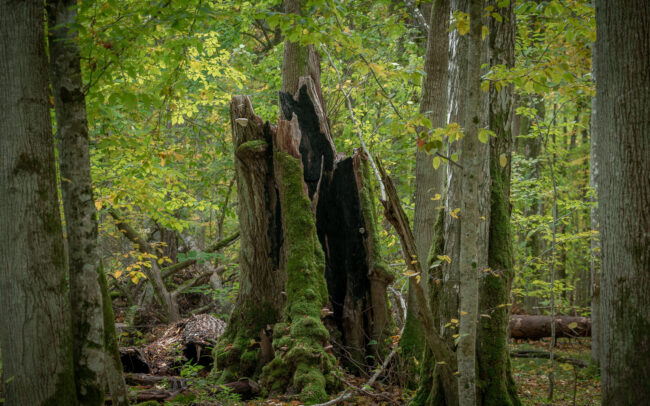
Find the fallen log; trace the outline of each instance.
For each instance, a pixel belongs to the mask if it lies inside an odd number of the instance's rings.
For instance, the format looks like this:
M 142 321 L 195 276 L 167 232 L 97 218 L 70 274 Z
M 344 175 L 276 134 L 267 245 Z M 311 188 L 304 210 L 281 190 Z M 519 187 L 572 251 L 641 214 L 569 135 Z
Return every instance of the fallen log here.
M 551 317 L 539 315 L 511 315 L 509 325 L 510 337 L 517 339 L 539 339 L 551 336 Z M 556 338 L 567 337 L 571 338 L 576 337 L 589 337 L 591 334 L 591 322 L 589 317 L 582 317 L 556 316 L 555 321 L 555 332 Z
M 546 351 L 534 350 L 518 350 L 509 352 L 511 357 L 520 358 L 531 358 L 550 359 L 550 353 Z M 554 360 L 560 363 L 570 364 L 576 367 L 585 368 L 589 366 L 588 362 L 575 358 L 565 357 L 555 355 Z

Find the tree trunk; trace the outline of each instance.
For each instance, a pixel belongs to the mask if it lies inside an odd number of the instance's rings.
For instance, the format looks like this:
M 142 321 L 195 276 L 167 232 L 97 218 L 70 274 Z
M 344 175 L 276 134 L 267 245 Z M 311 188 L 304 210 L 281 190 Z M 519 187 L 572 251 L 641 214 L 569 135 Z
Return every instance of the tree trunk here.
M 489 271 L 482 275 L 480 285 L 480 319 L 477 351 L 479 380 L 479 404 L 486 406 L 520 405 L 510 367 L 508 352 L 507 338 L 510 290 L 514 276 L 514 257 L 511 238 L 510 215 L 510 178 L 512 142 L 511 123 L 514 116 L 513 86 L 503 86 L 499 91 L 493 83 L 489 90 L 489 128 L 496 134 L 490 141 L 490 202 L 488 260 Z M 513 68 L 515 60 L 515 23 L 514 2 L 503 8 L 497 8 L 497 1 L 491 1 L 487 4 L 493 6 L 502 17 L 502 21 L 493 18 L 489 18 L 488 66 L 503 65 L 507 68 Z
M 104 388 L 101 381 L 104 371 L 104 324 L 99 277 L 99 256 L 97 244 L 98 228 L 92 188 L 88 126 L 82 80 L 76 30 L 70 28 L 77 20 L 77 2 L 68 0 L 49 1 L 47 5 L 52 89 L 54 100 L 59 148 L 61 185 L 66 223 L 67 247 L 70 274 L 69 278 L 74 352 L 74 362 L 78 399 L 81 405 L 99 405 L 104 403 Z
M 601 356 L 602 402 L 608 405 L 622 405 L 645 404 L 650 397 L 650 312 L 650 217 L 647 212 L 650 205 L 650 94 L 647 87 L 650 82 L 650 2 L 638 0 L 622 3 L 609 0 L 596 0 L 597 37 L 595 61 L 597 74 L 596 123 L 597 133 L 596 156 L 598 163 L 599 208 L 602 250 L 601 319 Z
M 124 406 L 129 406 L 128 392 L 123 375 L 123 367 L 121 360 L 118 344 L 113 309 L 106 277 L 100 261 L 99 274 L 99 280 L 102 297 L 104 336 L 104 347 L 105 353 L 104 372 L 111 397 L 113 405 Z
M 12 3 L 4 1 L 0 3 L 0 107 L 0 224 L 3 239 L 0 243 L 0 314 L 3 379 L 3 395 L 6 405 L 77 405 L 73 362 L 73 350 L 70 315 L 66 276 L 66 263 L 57 193 L 55 161 L 48 98 L 48 64 L 45 43 L 43 2 L 31 1 Z
M 250 99 L 244 96 L 236 96 L 231 100 L 230 108 L 238 198 L 238 213 L 240 224 L 240 280 L 239 293 L 225 332 L 220 338 L 215 348 L 215 365 L 213 373 L 219 373 L 221 382 L 230 382 L 241 376 L 254 377 L 262 371 L 262 350 L 258 344 L 251 346 L 251 340 L 258 343 L 263 333 L 280 320 L 285 300 L 286 262 L 280 252 L 284 236 L 281 222 L 280 207 L 274 177 L 271 127 L 255 114 Z
M 484 199 L 482 189 L 489 187 L 489 174 L 483 174 L 483 161 L 487 159 L 480 144 L 478 130 L 481 119 L 480 71 L 481 59 L 481 22 L 482 0 L 470 0 L 469 10 L 470 24 L 470 34 L 468 52 L 468 77 L 467 86 L 468 92 L 466 118 L 464 122 L 465 134 L 461 141 L 462 189 L 460 248 L 460 255 L 458 260 L 460 264 L 460 306 L 459 340 L 457 352 L 459 379 L 459 405 L 464 406 L 477 405 L 476 382 L 476 341 L 478 316 L 479 290 L 478 275 L 483 272 L 488 259 L 483 257 L 480 245 L 488 242 L 480 239 L 482 224 L 489 216 L 489 208 Z
M 437 0 L 431 7 L 424 68 L 425 74 L 422 84 L 420 111 L 431 120 L 432 128 L 445 127 L 447 120 L 447 98 L 449 37 L 447 32 L 449 19 L 449 0 Z M 416 153 L 416 175 L 415 206 L 413 232 L 420 260 L 423 264 L 429 253 L 434 235 L 434 225 L 438 216 L 438 207 L 442 205 L 442 199 L 434 200 L 436 195 L 443 195 L 444 172 L 443 168 L 434 169 L 432 162 L 434 155 L 419 149 Z M 409 289 L 407 316 L 404 333 L 400 342 L 402 360 L 407 364 L 411 382 L 415 376 L 415 368 L 412 360 L 420 358 L 425 346 L 422 339 L 424 335 L 419 322 L 413 313 L 417 304 L 413 290 Z

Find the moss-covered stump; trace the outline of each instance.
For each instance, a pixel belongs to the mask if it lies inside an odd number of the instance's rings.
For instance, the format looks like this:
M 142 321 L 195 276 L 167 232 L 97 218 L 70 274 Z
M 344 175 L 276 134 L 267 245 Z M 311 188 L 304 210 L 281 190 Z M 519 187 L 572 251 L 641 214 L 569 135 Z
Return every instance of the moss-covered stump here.
M 324 278 L 325 260 L 316 232 L 316 227 L 306 185 L 303 180 L 303 168 L 298 149 L 300 137 L 297 120 L 290 121 L 281 120 L 277 129 L 274 159 L 276 182 L 279 191 L 284 235 L 283 255 L 286 259 L 287 282 L 286 287 L 287 300 L 283 322 L 275 325 L 273 337 L 274 359 L 263 369 L 262 384 L 272 392 L 291 391 L 299 394 L 300 400 L 306 403 L 317 403 L 327 399 L 327 391 L 334 388 L 336 381 L 334 374 L 336 367 L 336 358 L 325 350 L 329 340 L 329 333 L 322 323 L 323 309 L 328 301 L 327 285 Z
M 241 232 L 240 265 L 240 288 L 236 303 L 224 334 L 220 337 L 214 350 L 215 363 L 212 374 L 218 376 L 222 382 L 230 382 L 242 377 L 256 378 L 265 362 L 272 358 L 264 348 L 265 337 L 268 329 L 280 320 L 283 307 L 286 276 L 280 255 L 283 233 L 280 221 L 280 212 L 273 172 L 272 129 L 255 114 L 249 98 L 245 96 L 234 96 L 230 108 L 238 198 L 238 214 Z

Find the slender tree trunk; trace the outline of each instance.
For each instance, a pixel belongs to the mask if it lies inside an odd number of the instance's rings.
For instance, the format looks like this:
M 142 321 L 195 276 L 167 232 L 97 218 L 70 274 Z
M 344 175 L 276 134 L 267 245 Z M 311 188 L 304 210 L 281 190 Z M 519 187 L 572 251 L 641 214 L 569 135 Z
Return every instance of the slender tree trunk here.
M 447 119 L 447 97 L 449 36 L 447 31 L 449 20 L 449 0 L 436 0 L 431 9 L 424 67 L 425 74 L 422 84 L 420 111 L 431 120 L 433 128 L 445 127 Z M 421 263 L 425 264 L 434 236 L 434 225 L 438 216 L 439 208 L 443 203 L 442 198 L 434 200 L 436 195 L 443 196 L 444 168 L 433 169 L 433 155 L 419 149 L 416 153 L 416 184 L 413 232 Z M 425 346 L 422 339 L 424 335 L 421 325 L 414 313 L 417 302 L 414 291 L 409 288 L 407 315 L 404 333 L 400 342 L 402 359 L 408 366 L 409 375 L 413 375 L 413 359 L 419 359 Z
M 514 261 L 510 222 L 510 181 L 512 141 L 511 122 L 514 117 L 514 109 L 513 86 L 504 86 L 499 90 L 492 84 L 489 91 L 489 128 L 497 135 L 490 140 L 490 202 L 488 264 L 490 271 L 482 275 L 480 286 L 480 314 L 490 317 L 480 317 L 477 351 L 480 384 L 479 399 L 480 404 L 486 406 L 497 406 L 520 405 L 510 367 L 507 342 L 509 318 L 510 289 L 514 275 Z M 490 1 L 487 5 L 493 5 L 502 17 L 502 22 L 490 17 L 488 24 L 489 31 L 488 56 L 489 66 L 503 65 L 512 69 L 515 60 L 514 51 L 516 25 L 513 2 L 504 8 L 497 8 L 497 1 Z
M 99 257 L 97 243 L 97 221 L 92 189 L 88 127 L 76 31 L 70 28 L 76 22 L 77 10 L 77 1 L 49 1 L 47 5 L 48 21 L 50 32 L 49 41 L 52 88 L 56 113 L 60 163 L 61 185 L 65 215 L 70 278 L 70 297 L 71 301 L 75 372 L 78 398 L 81 405 L 99 405 L 104 403 L 104 389 L 102 382 L 104 367 L 104 325 L 101 293 L 98 277 Z
M 596 155 L 598 163 L 599 208 L 602 250 L 601 319 L 601 355 L 602 403 L 608 405 L 637 405 L 646 403 L 650 397 L 650 291 L 650 177 L 650 56 L 650 2 L 642 0 L 619 2 L 608 0 L 596 0 L 597 37 L 595 61 L 597 74 L 596 123 L 597 134 Z
M 0 112 L 0 217 L 0 303 L 1 347 L 4 379 L 2 383 L 4 400 L 6 405 L 76 405 L 77 401 L 74 377 L 72 336 L 66 276 L 66 263 L 57 193 L 55 161 L 48 98 L 48 64 L 45 43 L 44 16 L 43 2 L 29 1 L 13 3 L 3 0 L 0 4 Z
M 481 22 L 482 0 L 470 0 L 470 35 L 468 51 L 468 77 L 467 86 L 468 92 L 466 117 L 464 127 L 466 133 L 461 141 L 462 153 L 460 161 L 463 167 L 462 184 L 462 201 L 460 213 L 462 217 L 460 240 L 460 291 L 460 307 L 459 341 L 457 350 L 459 381 L 459 405 L 464 406 L 475 406 L 477 401 L 476 386 L 476 341 L 478 314 L 479 290 L 478 275 L 485 270 L 479 267 L 488 261 L 482 257 L 479 245 L 487 242 L 480 240 L 482 222 L 487 221 L 488 214 L 485 210 L 481 188 L 489 187 L 486 181 L 490 177 L 482 173 L 483 161 L 487 158 L 483 156 L 478 134 L 478 130 L 481 119 L 480 72 L 481 58 Z

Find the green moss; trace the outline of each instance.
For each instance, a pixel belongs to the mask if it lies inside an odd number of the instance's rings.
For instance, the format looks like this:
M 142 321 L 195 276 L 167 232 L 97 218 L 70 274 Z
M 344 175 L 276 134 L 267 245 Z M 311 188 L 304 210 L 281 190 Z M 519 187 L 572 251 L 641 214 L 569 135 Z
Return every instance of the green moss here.
M 50 406 L 69 405 L 73 406 L 78 404 L 76 393 L 71 353 L 70 354 L 68 366 L 63 372 L 58 374 L 54 394 L 43 402 L 43 406 Z M 99 404 L 103 404 L 103 397 L 102 400 Z
M 268 143 L 263 140 L 254 140 L 242 143 L 236 150 L 236 156 L 242 158 L 256 154 L 265 152 L 268 147 Z
M 270 304 L 262 303 L 249 303 L 245 306 L 238 307 L 239 311 L 236 310 L 232 313 L 225 332 L 219 339 L 213 350 L 214 366 L 211 375 L 218 377 L 220 383 L 229 382 L 243 376 L 252 378 L 258 376 L 262 370 L 259 361 L 261 357 L 261 350 L 259 346 L 259 334 L 262 329 L 278 320 L 279 316 Z
M 488 256 L 488 264 L 493 273 L 482 278 L 480 289 L 480 310 L 482 314 L 488 314 L 490 318 L 482 317 L 479 326 L 479 336 L 477 352 L 479 372 L 479 392 L 484 406 L 494 405 L 517 406 L 521 405 L 511 375 L 507 344 L 508 306 L 510 286 L 513 278 L 513 256 L 511 240 L 510 217 L 506 183 L 508 179 L 507 174 L 500 166 L 496 158 L 491 164 L 492 185 L 490 194 L 491 202 L 491 209 Z
M 322 308 L 328 301 L 326 282 L 324 278 L 325 258 L 318 240 L 310 201 L 303 189 L 303 176 L 301 162 L 286 153 L 275 151 L 276 169 L 283 179 L 278 185 L 280 193 L 283 226 L 285 234 L 284 247 L 286 251 L 287 287 L 287 300 L 284 317 L 285 322 L 275 325 L 273 346 L 276 352 L 274 360 L 263 369 L 262 382 L 265 387 L 272 392 L 284 391 L 289 383 L 293 382 L 295 390 L 300 392 L 300 400 L 309 404 L 327 400 L 327 383 L 335 381 L 327 376 L 332 374 L 335 361 L 332 355 L 325 352 L 323 348 L 330 338 L 320 318 Z

